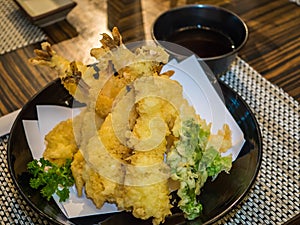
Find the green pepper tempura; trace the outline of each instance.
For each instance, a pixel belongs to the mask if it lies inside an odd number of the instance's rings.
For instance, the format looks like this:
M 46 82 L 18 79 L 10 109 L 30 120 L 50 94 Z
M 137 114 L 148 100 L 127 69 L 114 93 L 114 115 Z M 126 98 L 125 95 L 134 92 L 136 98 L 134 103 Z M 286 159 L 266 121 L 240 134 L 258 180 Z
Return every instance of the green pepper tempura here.
M 171 169 L 171 178 L 176 181 L 180 181 L 180 187 L 177 192 L 177 194 L 181 199 L 178 204 L 179 208 L 183 211 L 187 219 L 191 220 L 194 219 L 200 215 L 202 211 L 202 205 L 197 198 L 200 193 L 200 189 L 202 188 L 208 177 L 215 179 L 220 172 L 224 171 L 228 173 L 232 165 L 232 159 L 231 155 L 224 157 L 215 149 L 212 147 L 206 148 L 210 132 L 203 129 L 192 119 L 184 121 L 180 133 L 180 139 L 175 143 L 175 147 L 167 154 L 167 162 Z

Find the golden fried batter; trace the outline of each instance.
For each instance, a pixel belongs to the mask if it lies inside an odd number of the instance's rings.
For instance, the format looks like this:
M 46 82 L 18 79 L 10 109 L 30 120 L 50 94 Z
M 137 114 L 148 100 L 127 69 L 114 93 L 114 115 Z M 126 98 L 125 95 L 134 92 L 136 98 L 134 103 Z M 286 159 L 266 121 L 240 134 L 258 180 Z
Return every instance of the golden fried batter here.
M 77 190 L 78 196 L 80 197 L 82 196 L 82 192 L 85 184 L 85 182 L 83 178 L 83 174 L 84 170 L 85 162 L 84 158 L 80 151 L 78 151 L 74 156 L 73 160 L 71 164 L 71 168 L 73 176 L 75 181 L 75 185 Z
M 231 135 L 231 131 L 228 125 L 229 124 L 224 124 L 223 127 L 224 128 L 220 130 L 219 129 L 217 134 L 212 134 L 210 135 L 208 145 L 212 146 L 218 149 L 219 152 L 223 153 L 227 151 L 228 149 L 232 147 Z
M 101 208 L 105 202 L 109 202 L 114 203 L 117 195 L 118 197 L 118 188 L 119 184 L 106 178 L 98 173 L 89 166 L 86 162 L 80 150 L 74 156 L 71 166 L 72 173 L 74 177 L 75 181 L 76 188 L 78 193 L 78 196 L 82 196 L 83 189 L 85 189 L 86 196 L 92 200 L 96 206 L 96 207 Z
M 157 76 L 160 72 L 162 65 L 154 61 L 148 61 L 146 62 L 142 61 L 138 62 L 128 65 L 127 65 L 119 70 L 114 72 L 114 74 L 111 74 L 99 91 L 98 96 L 96 103 L 95 109 L 97 113 L 100 117 L 105 118 L 111 111 L 112 106 L 117 96 L 123 88 L 131 84 L 135 80 L 140 77 L 145 76 Z
M 67 120 L 62 122 L 58 124 L 47 134 L 45 138 L 46 144 L 46 148 L 43 154 L 43 156 L 45 159 L 50 161 L 58 165 L 62 165 L 65 163 L 66 159 L 72 159 L 74 154 L 78 151 L 78 147 L 76 142 L 75 139 L 73 131 L 72 121 L 73 120 L 69 119 Z
M 111 118 L 112 118 L 110 113 L 106 118 L 99 131 L 99 137 L 101 140 L 106 149 L 112 157 L 124 161 L 127 157 L 131 155 L 132 150 L 122 144 L 116 136 L 112 124 Z
M 164 222 L 166 216 L 171 215 L 171 211 L 172 205 L 170 204 L 169 193 L 169 189 L 167 181 L 163 181 L 163 182 L 141 187 L 139 186 L 125 186 L 122 191 L 122 195 L 117 203 L 120 208 L 128 211 L 132 211 L 133 215 L 138 218 L 147 219 L 152 218 L 153 225 L 157 225 Z
M 92 199 L 92 200 L 96 206 L 96 207 L 101 208 L 105 202 L 111 202 L 111 203 L 115 202 L 115 193 L 118 189 L 118 184 L 114 182 L 109 180 L 102 176 L 94 170 L 90 168 L 86 163 L 84 168 L 83 175 L 83 179 L 85 182 L 85 191 L 88 198 Z

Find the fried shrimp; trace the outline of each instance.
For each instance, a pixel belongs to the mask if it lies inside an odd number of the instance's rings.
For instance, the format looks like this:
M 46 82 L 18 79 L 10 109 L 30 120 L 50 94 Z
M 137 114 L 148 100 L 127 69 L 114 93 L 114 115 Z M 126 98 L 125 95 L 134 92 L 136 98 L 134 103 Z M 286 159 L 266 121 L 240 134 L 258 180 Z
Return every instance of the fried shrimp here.
M 49 67 L 55 70 L 58 74 L 59 78 L 61 78 L 61 82 L 71 95 L 76 96 L 77 101 L 86 102 L 87 96 L 91 82 L 91 78 L 95 72 L 93 67 L 89 67 L 80 62 L 70 61 L 56 53 L 48 42 L 43 42 L 41 45 L 42 50 L 36 49 L 34 50 L 36 57 L 29 59 L 29 62 L 35 65 L 40 65 Z
M 111 37 L 107 34 L 106 33 L 102 34 L 102 38 L 99 42 L 103 45 L 99 48 L 92 48 L 90 52 L 91 56 L 92 56 L 98 59 L 102 58 L 105 54 L 111 50 L 120 46 L 124 43 L 122 43 L 122 38 L 117 28 L 115 26 L 112 30 L 112 37 Z
M 103 143 L 106 149 L 112 157 L 113 157 L 124 162 L 132 153 L 132 149 L 129 148 L 121 143 L 115 134 L 111 119 L 111 114 L 109 114 L 106 118 L 99 131 L 99 137 Z

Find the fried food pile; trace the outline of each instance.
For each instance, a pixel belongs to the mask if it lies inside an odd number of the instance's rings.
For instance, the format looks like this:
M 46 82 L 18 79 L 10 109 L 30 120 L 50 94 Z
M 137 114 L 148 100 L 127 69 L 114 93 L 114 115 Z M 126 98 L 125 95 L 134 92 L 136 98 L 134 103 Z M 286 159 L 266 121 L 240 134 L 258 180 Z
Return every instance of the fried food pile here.
M 166 155 L 172 151 L 180 140 L 183 121 L 192 120 L 203 129 L 209 132 L 210 126 L 195 113 L 194 109 L 183 97 L 181 85 L 176 81 L 170 79 L 174 71 L 161 72 L 162 66 L 168 62 L 168 54 L 160 47 L 153 45 L 142 45 L 133 50 L 129 50 L 123 43 L 117 28 L 113 28 L 111 36 L 103 33 L 101 41 L 102 47 L 91 49 L 91 55 L 97 59 L 98 63 L 92 66 L 85 65 L 80 62 L 71 62 L 61 56 L 57 55 L 48 42 L 42 43 L 42 50 L 35 50 L 36 56 L 29 61 L 36 65 L 45 65 L 57 71 L 63 85 L 76 100 L 87 105 L 78 116 L 60 123 L 45 137 L 46 147 L 43 157 L 48 160 L 58 165 L 62 165 L 67 159 L 72 159 L 71 169 L 74 177 L 77 191 L 80 197 L 84 191 L 87 197 L 91 199 L 98 208 L 102 207 L 105 202 L 114 203 L 122 210 L 131 211 L 135 217 L 143 219 L 152 218 L 153 224 L 163 223 L 166 217 L 171 214 L 172 204 L 170 200 L 170 193 L 169 180 L 172 172 L 166 160 Z M 213 140 L 219 136 L 230 136 L 230 131 L 226 127 L 217 135 L 208 137 Z M 227 150 L 230 146 L 230 142 L 227 137 L 222 146 Z

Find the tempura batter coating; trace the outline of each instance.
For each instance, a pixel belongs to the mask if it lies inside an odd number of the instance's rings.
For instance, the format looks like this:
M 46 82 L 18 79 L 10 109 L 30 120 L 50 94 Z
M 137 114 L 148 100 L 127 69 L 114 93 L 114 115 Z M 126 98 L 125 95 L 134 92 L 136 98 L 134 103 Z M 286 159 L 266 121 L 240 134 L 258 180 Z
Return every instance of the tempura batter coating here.
M 101 175 L 89 166 L 82 155 L 81 151 L 78 151 L 74 156 L 71 166 L 72 173 L 74 177 L 78 196 L 82 196 L 82 192 L 84 188 L 87 197 L 91 199 L 94 203 L 96 207 L 101 208 L 105 202 L 115 203 L 117 198 L 120 187 L 120 185 L 113 181 L 108 179 Z
M 132 211 L 133 215 L 138 218 L 145 219 L 152 218 L 152 224 L 157 225 L 164 222 L 166 216 L 171 215 L 171 211 L 172 206 L 170 203 L 168 181 L 163 181 L 165 182 L 158 183 L 151 185 L 139 187 L 129 186 L 125 186 L 122 191 L 122 196 L 117 203 L 120 208 L 128 211 Z
M 83 173 L 83 179 L 85 182 L 85 188 L 86 196 L 92 200 L 96 206 L 96 207 L 101 208 L 105 202 L 109 202 L 114 203 L 115 201 L 115 193 L 118 189 L 118 184 L 114 182 L 109 180 L 102 176 L 86 164 L 85 164 Z
M 74 156 L 73 160 L 71 164 L 71 168 L 73 176 L 75 180 L 75 184 L 77 191 L 78 196 L 81 197 L 82 195 L 83 190 L 85 183 L 85 179 L 84 181 L 83 175 L 85 163 L 84 157 L 79 150 Z
M 162 68 L 162 64 L 154 61 L 142 61 L 140 62 L 135 62 L 131 64 L 125 65 L 120 70 L 114 71 L 110 71 L 111 75 L 107 78 L 103 86 L 99 90 L 97 99 L 95 109 L 97 113 L 100 117 L 105 118 L 111 111 L 112 106 L 115 100 L 115 99 L 122 89 L 131 84 L 132 82 L 140 77 L 147 76 L 158 76 Z
M 111 156 L 124 162 L 132 153 L 132 150 L 126 146 L 122 144 L 116 136 L 112 124 L 111 118 L 111 114 L 109 114 L 106 118 L 99 131 L 99 137 L 101 140 L 106 149 Z
M 45 140 L 46 144 L 46 148 L 43 154 L 43 156 L 45 159 L 50 161 L 58 165 L 62 165 L 65 163 L 66 159 L 72 159 L 74 154 L 78 151 L 78 147 L 74 136 L 72 123 L 72 119 L 68 119 L 68 120 L 62 122 L 58 124 L 46 135 Z

